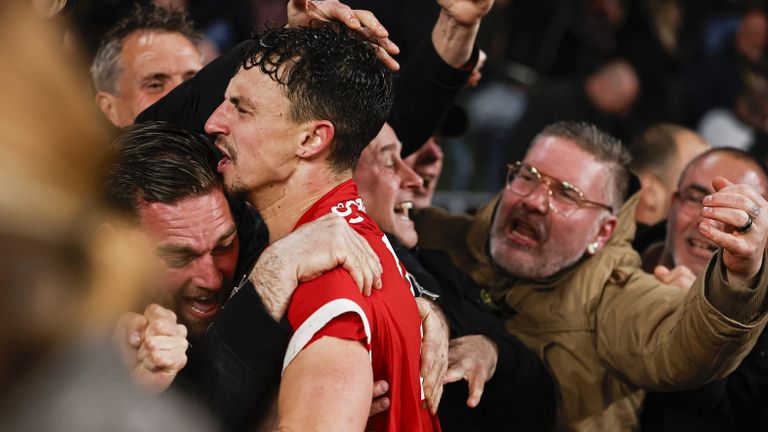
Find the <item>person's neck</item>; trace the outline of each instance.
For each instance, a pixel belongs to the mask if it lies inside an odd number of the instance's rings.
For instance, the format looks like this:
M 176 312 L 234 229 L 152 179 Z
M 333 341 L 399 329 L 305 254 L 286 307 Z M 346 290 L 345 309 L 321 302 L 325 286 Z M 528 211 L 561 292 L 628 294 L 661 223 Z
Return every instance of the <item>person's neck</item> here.
M 258 211 L 267 226 L 269 233 L 269 244 L 273 243 L 291 232 L 302 215 L 319 199 L 341 183 L 351 178 L 351 172 L 339 174 L 332 172 L 329 167 L 321 167 L 305 166 L 298 169 L 283 183 L 270 185 L 249 194 L 248 200 Z

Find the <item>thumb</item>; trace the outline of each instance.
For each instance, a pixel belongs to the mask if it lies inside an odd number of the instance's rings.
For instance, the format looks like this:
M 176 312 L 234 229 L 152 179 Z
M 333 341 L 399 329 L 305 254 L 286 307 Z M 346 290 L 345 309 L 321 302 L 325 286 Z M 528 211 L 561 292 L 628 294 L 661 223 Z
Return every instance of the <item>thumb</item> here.
M 720 176 L 717 176 L 713 179 L 712 184 L 715 191 L 718 191 L 729 185 L 735 184 L 725 178 Z
M 654 269 L 654 275 L 658 278 L 662 278 L 670 273 L 670 269 L 665 266 L 661 265 L 657 265 Z
M 464 370 L 456 364 L 448 368 L 443 378 L 443 384 L 446 384 L 458 381 L 464 378 Z

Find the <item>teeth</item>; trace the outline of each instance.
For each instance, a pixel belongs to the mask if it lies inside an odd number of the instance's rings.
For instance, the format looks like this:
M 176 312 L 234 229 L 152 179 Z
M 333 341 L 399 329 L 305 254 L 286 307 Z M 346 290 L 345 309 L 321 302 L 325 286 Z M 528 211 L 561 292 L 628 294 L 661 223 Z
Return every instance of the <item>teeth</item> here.
M 690 239 L 689 241 L 692 246 L 699 248 L 706 249 L 711 251 L 715 251 L 716 247 L 713 245 L 707 242 L 696 239 Z
M 400 203 L 395 206 L 394 211 L 401 216 L 401 220 L 408 221 L 409 219 L 409 210 L 413 208 L 413 203 L 409 201 L 405 201 Z
M 535 241 L 538 236 L 536 232 L 533 227 L 523 222 L 518 220 L 513 223 L 513 229 L 517 234 L 521 236 Z

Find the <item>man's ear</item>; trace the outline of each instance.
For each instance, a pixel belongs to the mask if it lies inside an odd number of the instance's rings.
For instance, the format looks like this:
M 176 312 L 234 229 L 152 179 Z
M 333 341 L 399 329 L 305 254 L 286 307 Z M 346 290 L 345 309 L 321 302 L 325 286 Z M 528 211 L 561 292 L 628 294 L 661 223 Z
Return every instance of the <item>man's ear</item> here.
M 330 148 L 330 144 L 333 138 L 335 130 L 333 125 L 330 121 L 324 120 L 318 120 L 310 123 L 308 127 L 305 131 L 301 145 L 297 151 L 297 155 L 302 158 L 310 158 L 324 152 Z
M 611 238 L 616 228 L 618 219 L 614 214 L 610 214 L 602 221 L 598 232 L 594 240 L 598 245 L 598 250 L 605 246 Z
M 110 121 L 114 126 L 121 127 L 118 111 L 117 102 L 118 104 L 117 98 L 113 95 L 109 93 L 105 92 L 98 92 L 95 97 L 96 102 L 99 107 L 104 114 Z

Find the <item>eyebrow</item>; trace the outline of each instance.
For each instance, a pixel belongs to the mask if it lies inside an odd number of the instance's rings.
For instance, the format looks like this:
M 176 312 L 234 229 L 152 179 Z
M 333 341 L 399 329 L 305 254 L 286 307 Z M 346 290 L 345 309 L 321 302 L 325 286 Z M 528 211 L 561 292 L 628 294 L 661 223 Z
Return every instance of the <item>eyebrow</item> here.
M 255 104 L 246 98 L 243 98 L 239 96 L 235 95 L 233 96 L 226 97 L 233 105 L 242 107 L 247 108 L 251 110 L 255 110 L 256 107 Z
M 221 235 L 217 241 L 217 245 L 218 244 L 222 242 L 228 238 L 234 235 L 237 231 L 237 227 L 234 223 L 228 230 L 228 231 Z
M 712 193 L 710 190 L 703 186 L 695 183 L 694 183 L 686 186 L 687 187 L 682 188 L 682 190 L 688 190 L 693 189 L 702 193 L 706 195 L 708 195 Z
M 157 247 L 156 251 L 157 255 L 161 257 L 182 256 L 201 256 L 200 252 L 188 246 L 175 244 L 168 244 Z M 227 231 L 218 238 L 216 243 L 217 245 L 232 236 L 237 232 L 237 227 L 233 224 Z
M 159 256 L 164 258 L 174 256 L 198 256 L 201 254 L 199 252 L 187 246 L 173 244 L 159 246 L 156 250 L 156 254 Z
M 166 80 L 170 79 L 170 75 L 165 73 L 156 73 L 143 77 L 141 80 L 142 83 L 153 80 Z

